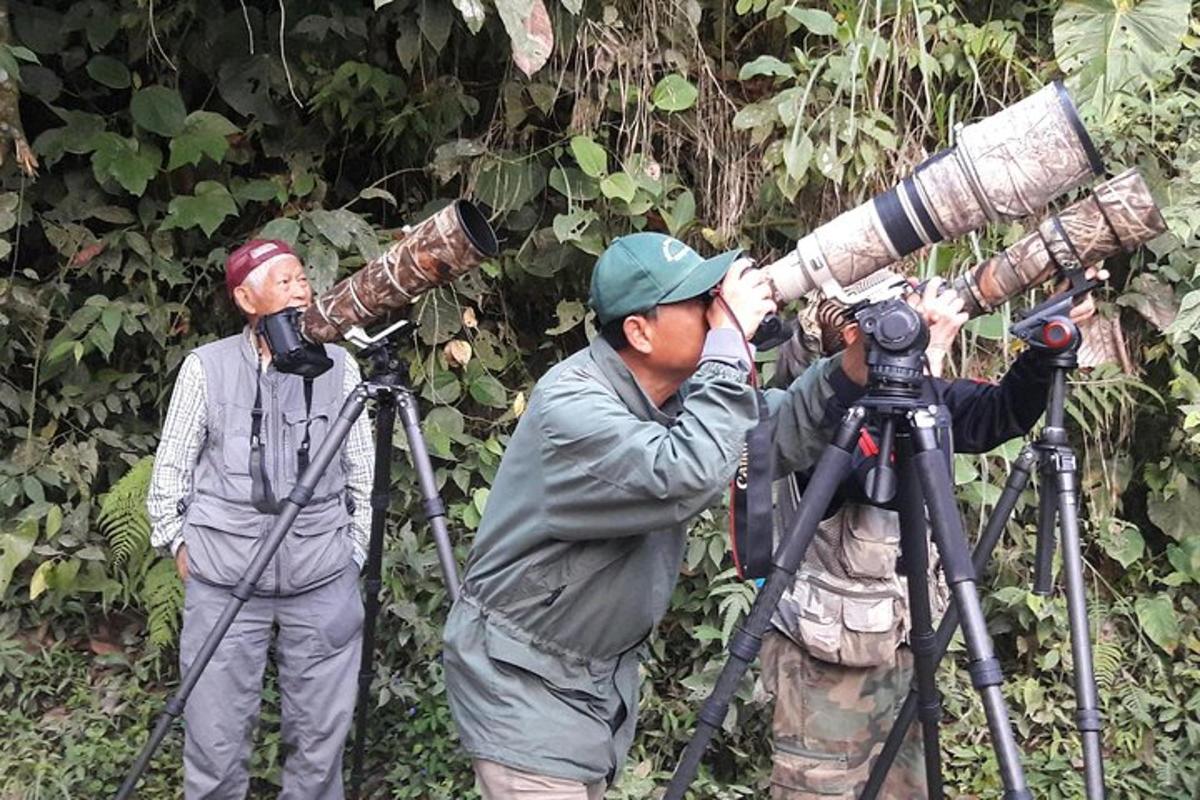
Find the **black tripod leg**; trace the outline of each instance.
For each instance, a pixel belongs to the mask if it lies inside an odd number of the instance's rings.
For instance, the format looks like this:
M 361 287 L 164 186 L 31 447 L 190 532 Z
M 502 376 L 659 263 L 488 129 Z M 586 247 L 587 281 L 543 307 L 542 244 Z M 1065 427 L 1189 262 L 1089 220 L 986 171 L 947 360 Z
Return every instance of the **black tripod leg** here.
M 131 797 L 137 782 L 147 767 L 153 754 L 168 732 L 173 721 L 182 714 L 187 700 L 239 611 L 252 594 L 255 586 L 282 543 L 299 513 L 311 500 L 316 484 L 334 458 L 339 455 L 352 426 L 364 409 L 368 392 L 366 384 L 360 384 L 346 399 L 328 435 L 313 455 L 311 461 L 282 505 L 275 523 L 248 566 L 245 573 L 232 590 L 230 599 L 186 674 L 182 676 L 179 687 L 168 701 L 150 737 L 126 777 L 116 797 L 121 800 Z
M 972 562 L 977 574 L 984 570 L 1003 533 L 1017 501 L 1029 482 L 1037 456 L 1032 446 L 1026 446 L 1014 462 L 1012 470 L 995 508 L 973 553 Z M 918 688 L 914 685 L 905 700 L 880 755 L 874 763 L 866 787 L 858 800 L 876 800 L 888 773 L 918 712 Z M 937 630 L 935 641 L 936 661 L 941 662 L 957 627 L 959 619 L 957 609 L 952 605 L 946 612 Z
M 900 504 L 901 550 L 907 580 L 911 625 L 910 639 L 913 656 L 913 682 L 918 698 L 918 715 L 921 721 L 928 800 L 942 800 L 944 792 L 940 744 L 941 698 L 936 686 L 936 674 L 939 660 L 933 627 L 929 579 L 929 554 L 924 501 L 918 479 L 913 470 L 903 470 L 900 477 Z M 900 440 L 900 459 L 907 460 L 911 455 L 911 448 L 906 440 Z
M 680 800 L 695 777 L 707 746 L 722 723 L 742 677 L 761 649 L 763 635 L 768 629 L 779 599 L 790 586 L 816 529 L 837 489 L 850 471 L 852 454 L 865 418 L 863 408 L 853 407 L 845 416 L 831 444 L 824 450 L 800 503 L 796 520 L 775 551 L 772 571 L 747 616 L 735 631 L 729 642 L 730 657 L 719 676 L 714 688 L 703 704 L 698 715 L 697 727 L 681 758 L 662 800 Z
M 459 589 L 459 578 L 445 517 L 446 510 L 437 489 L 435 474 L 421 430 L 416 398 L 404 387 L 398 391 L 396 400 L 404 427 L 423 502 L 424 513 L 430 524 L 437 550 L 444 582 L 451 602 L 457 600 Z
M 363 761 L 368 715 L 369 691 L 374 672 L 375 628 L 380 605 L 381 569 L 387 511 L 390 504 L 390 493 L 394 422 L 395 418 L 395 400 L 390 392 L 381 392 L 378 398 L 376 420 L 375 459 L 371 503 L 372 515 L 367 557 L 364 569 L 365 602 L 361 658 L 356 709 L 356 728 L 352 758 L 350 798 L 356 800 L 360 795 L 363 777 Z
M 1039 499 L 1037 532 L 1035 556 L 1033 593 L 1042 596 L 1049 596 L 1053 590 L 1053 557 L 1056 544 L 1056 525 L 1058 510 L 1056 495 L 1052 488 L 1055 483 L 1055 468 L 1052 462 L 1053 456 L 1041 449 L 1042 462 L 1039 471 Z
M 945 574 L 961 619 L 970 662 L 968 668 L 974 686 L 982 698 L 1005 791 L 1004 800 L 1033 800 L 1027 786 L 1007 708 L 1000 686 L 1003 680 L 1002 670 L 995 656 L 977 591 L 974 570 L 953 492 L 951 477 L 936 439 L 934 415 L 925 410 L 917 410 L 910 415 L 910 429 L 915 453 L 912 462 L 919 477 Z
M 1077 493 L 1078 486 L 1075 455 L 1067 448 L 1059 448 L 1051 460 L 1054 471 L 1059 521 L 1061 530 L 1064 583 L 1067 598 L 1073 659 L 1077 725 L 1082 742 L 1086 796 L 1090 800 L 1103 800 L 1105 793 L 1101 744 L 1102 719 L 1098 707 L 1098 694 L 1095 681 L 1080 541 Z

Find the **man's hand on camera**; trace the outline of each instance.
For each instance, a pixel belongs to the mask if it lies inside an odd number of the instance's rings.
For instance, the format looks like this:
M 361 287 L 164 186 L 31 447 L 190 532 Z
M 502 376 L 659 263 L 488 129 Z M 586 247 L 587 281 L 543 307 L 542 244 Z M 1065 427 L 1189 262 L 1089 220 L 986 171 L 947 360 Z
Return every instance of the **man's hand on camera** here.
M 176 551 L 175 558 L 176 567 L 181 580 L 186 582 L 189 573 L 186 544 L 181 544 Z
M 956 292 L 942 292 L 946 281 L 935 277 L 929 281 L 921 295 L 915 293 L 909 294 L 909 302 L 923 317 L 928 326 L 930 339 L 928 349 L 944 352 L 948 351 L 963 324 L 969 319 L 969 314 L 963 311 L 964 301 Z
M 748 341 L 753 336 L 764 317 L 777 311 L 771 295 L 771 290 L 765 272 L 752 268 L 753 262 L 747 259 L 739 259 L 733 263 L 718 289 L 718 295 L 708 307 L 707 318 L 710 329 L 726 327 L 740 330 Z

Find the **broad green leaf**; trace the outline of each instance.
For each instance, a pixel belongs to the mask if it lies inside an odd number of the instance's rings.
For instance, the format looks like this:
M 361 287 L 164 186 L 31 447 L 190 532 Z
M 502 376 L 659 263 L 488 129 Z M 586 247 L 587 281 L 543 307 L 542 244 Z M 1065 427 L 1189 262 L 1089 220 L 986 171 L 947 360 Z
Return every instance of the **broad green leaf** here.
M 551 171 L 548 183 L 550 187 L 573 202 L 594 200 L 600 196 L 599 183 L 596 179 L 586 175 L 580 170 L 573 167 L 556 167 Z
M 497 379 L 488 374 L 482 374 L 470 382 L 469 393 L 476 402 L 494 408 L 507 408 L 507 397 L 505 388 Z
M 476 194 L 479 200 L 490 206 L 497 212 L 514 211 L 526 205 L 546 187 L 546 172 L 543 166 L 535 160 L 524 158 L 511 160 L 494 159 L 481 170 L 476 182 Z
M 567 242 L 580 240 L 591 224 L 598 220 L 598 216 L 595 212 L 585 209 L 579 209 L 567 214 L 559 214 L 555 216 L 552 227 L 559 242 Z
M 619 198 L 628 203 L 633 201 L 637 190 L 636 183 L 630 175 L 624 172 L 618 172 L 604 178 L 600 185 L 601 191 L 607 198 Z
M 30 555 L 38 537 L 38 527 L 36 521 L 29 520 L 22 523 L 14 529 L 0 534 L 0 596 L 4 595 L 10 583 L 15 570 Z
M 486 12 L 481 0 L 453 0 L 453 4 L 462 16 L 468 28 L 472 34 L 476 34 L 482 29 L 486 16 Z
M 417 304 L 415 318 L 418 325 L 418 335 L 428 345 L 442 344 L 447 341 L 462 329 L 461 312 L 450 296 L 448 290 L 436 289 L 424 294 Z
M 545 65 L 553 49 L 553 31 L 549 17 L 542 0 L 495 0 L 495 5 L 511 41 L 514 62 L 526 76 L 531 76 Z
M 443 0 L 419 0 L 418 26 L 423 36 L 428 41 L 435 51 L 440 53 L 448 42 L 453 24 L 453 16 L 449 5 Z
M 273 181 L 260 179 L 246 181 L 235 179 L 231 184 L 232 193 L 240 205 L 249 202 L 267 202 L 280 199 L 280 186 Z
M 754 77 L 761 76 L 794 77 L 795 73 L 792 67 L 774 56 L 763 55 L 742 66 L 739 72 L 739 80 L 747 80 Z
M 779 119 L 778 112 L 773 104 L 760 102 L 747 105 L 740 109 L 734 117 L 733 126 L 736 130 L 749 130 L 773 123 Z
M 971 320 L 963 326 L 965 330 L 975 334 L 984 339 L 999 340 L 1004 337 L 1005 323 L 1003 316 L 998 313 L 993 313 Z
M 832 36 L 836 34 L 838 25 L 832 16 L 825 10 L 813 8 L 798 8 L 793 6 L 785 9 L 785 13 L 812 33 L 825 36 Z
M 789 176 L 796 180 L 800 180 L 806 173 L 811 162 L 813 154 L 813 145 L 809 137 L 805 135 L 796 140 L 791 136 L 784 142 L 783 155 L 786 169 Z
M 671 235 L 677 237 L 695 221 L 696 204 L 694 193 L 690 190 L 685 190 L 678 194 L 671 205 L 670 210 L 660 209 Z
M 237 206 L 232 196 L 223 184 L 213 181 L 201 181 L 196 185 L 194 194 L 177 196 L 170 201 L 168 208 L 168 214 L 162 226 L 164 230 L 176 228 L 183 229 L 198 227 L 207 235 L 211 235 L 226 218 L 237 214 Z
M 651 103 L 655 108 L 669 112 L 678 112 L 691 108 L 696 102 L 698 95 L 698 91 L 695 85 L 679 74 L 672 74 L 661 79 L 655 87 L 651 95 Z
M 545 332 L 549 335 L 559 335 L 573 329 L 582 322 L 587 311 L 581 301 L 560 301 L 557 305 L 556 312 L 559 323 Z
M 1139 624 L 1146 635 L 1156 644 L 1169 653 L 1173 653 L 1179 643 L 1181 634 L 1178 617 L 1170 597 L 1160 594 L 1152 597 L 1139 597 L 1135 602 L 1135 609 Z
M 109 178 L 116 180 L 125 190 L 136 196 L 142 196 L 150 180 L 156 176 L 162 161 L 162 153 L 153 146 L 135 139 L 126 139 L 112 133 L 100 133 L 94 140 L 95 149 L 92 155 L 93 172 L 98 182 L 103 182 Z
M 1062 69 L 1071 76 L 1083 99 L 1093 99 L 1107 106 L 1107 95 L 1114 92 L 1141 93 L 1156 70 L 1163 67 L 1177 53 L 1188 28 L 1192 4 L 1187 0 L 1065 0 L 1056 13 L 1052 24 L 1055 55 Z
M 130 111 L 136 123 L 146 130 L 168 138 L 177 136 L 184 130 L 187 114 L 182 99 L 177 91 L 163 86 L 150 86 L 134 93 L 130 103 Z
M 356 217 L 352 212 L 341 210 L 332 211 L 320 209 L 308 213 L 307 218 L 311 220 L 323 237 L 340 250 L 349 249 L 353 243 L 352 231 L 355 225 Z
M 229 148 L 228 136 L 238 133 L 240 129 L 221 114 L 207 111 L 197 111 L 187 116 L 182 132 L 170 141 L 169 150 L 170 154 L 167 169 L 173 170 L 185 164 L 198 165 L 204 156 L 220 164 Z
M 45 592 L 49 585 L 50 574 L 53 569 L 55 561 L 47 560 L 40 564 L 35 571 L 31 579 L 29 587 L 31 601 L 35 599 Z
M 300 236 L 300 222 L 292 218 L 280 218 L 271 221 L 261 228 L 258 233 L 259 238 L 274 239 L 280 239 L 295 244 Z
M 607 152 L 589 136 L 578 135 L 572 138 L 570 144 L 571 150 L 581 170 L 587 175 L 594 178 L 600 178 L 606 175 L 608 171 Z
M 115 89 L 125 89 L 131 85 L 131 78 L 130 71 L 124 63 L 110 56 L 101 54 L 92 57 L 88 63 L 86 69 L 87 73 L 92 79 L 105 86 Z
M 475 508 L 480 515 L 484 513 L 487 501 L 491 492 L 487 487 L 475 489 L 472 493 L 472 502 Z
M 1168 560 L 1177 571 L 1195 581 L 1200 582 L 1200 537 L 1193 536 L 1185 539 L 1178 545 L 1168 545 L 1167 550 Z
M 411 71 L 421 53 L 422 34 L 415 25 L 402 26 L 394 44 L 394 49 L 398 59 L 405 71 Z
M 1123 568 L 1127 568 L 1141 559 L 1145 551 L 1145 541 L 1136 526 L 1125 524 L 1118 520 L 1112 520 L 1108 525 L 1104 526 L 1100 541 L 1105 553 L 1119 563 Z
M 1180 473 L 1171 484 L 1171 492 L 1169 496 L 1153 491 L 1147 501 L 1147 510 L 1150 520 L 1166 534 L 1176 541 L 1182 541 L 1185 537 L 1200 535 L 1200 489 Z

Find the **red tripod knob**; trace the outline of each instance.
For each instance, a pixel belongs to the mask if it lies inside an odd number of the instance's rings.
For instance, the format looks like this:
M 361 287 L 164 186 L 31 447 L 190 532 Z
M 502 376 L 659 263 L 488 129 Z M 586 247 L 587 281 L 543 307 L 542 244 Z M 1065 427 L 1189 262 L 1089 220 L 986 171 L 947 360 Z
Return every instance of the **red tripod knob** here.
M 1042 331 L 1043 342 L 1048 346 L 1054 349 L 1063 349 L 1070 345 L 1074 337 L 1073 325 L 1067 320 L 1058 318 L 1051 320 L 1044 325 Z

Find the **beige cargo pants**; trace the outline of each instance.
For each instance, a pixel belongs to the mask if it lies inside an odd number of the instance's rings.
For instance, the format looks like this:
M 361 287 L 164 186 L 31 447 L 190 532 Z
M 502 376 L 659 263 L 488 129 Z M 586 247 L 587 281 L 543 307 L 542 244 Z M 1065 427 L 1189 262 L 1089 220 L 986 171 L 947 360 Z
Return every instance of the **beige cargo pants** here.
M 484 800 L 602 800 L 606 786 L 604 781 L 587 784 L 577 781 L 540 775 L 520 770 L 495 762 L 476 758 L 473 762 L 478 787 Z

